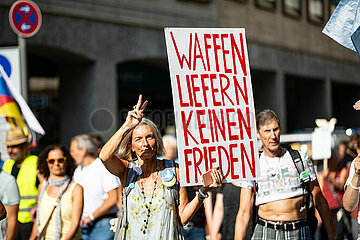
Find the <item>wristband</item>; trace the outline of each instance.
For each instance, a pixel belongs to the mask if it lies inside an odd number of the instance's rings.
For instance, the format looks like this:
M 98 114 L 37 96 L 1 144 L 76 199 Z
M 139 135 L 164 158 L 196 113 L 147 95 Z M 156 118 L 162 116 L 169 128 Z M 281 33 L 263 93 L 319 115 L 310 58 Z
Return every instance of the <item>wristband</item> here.
M 209 196 L 206 192 L 206 196 L 201 190 L 201 189 L 200 187 L 198 193 L 199 191 L 199 193 L 204 199 L 209 197 Z
M 201 202 L 205 200 L 205 198 L 204 198 L 200 195 L 198 191 L 197 190 L 196 195 L 199 201 L 201 201 Z
M 90 213 L 89 217 L 91 221 L 94 221 L 95 219 L 92 213 L 91 215 Z
M 349 184 L 351 188 L 353 188 L 355 190 L 359 190 L 360 188 L 360 187 L 354 187 L 351 182 L 350 180 L 350 184 Z

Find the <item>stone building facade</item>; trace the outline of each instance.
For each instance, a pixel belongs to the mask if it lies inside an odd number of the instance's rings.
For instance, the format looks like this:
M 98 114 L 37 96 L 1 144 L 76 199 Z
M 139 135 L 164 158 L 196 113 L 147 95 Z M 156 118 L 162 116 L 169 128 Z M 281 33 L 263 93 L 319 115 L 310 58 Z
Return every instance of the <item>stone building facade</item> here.
M 147 114 L 158 123 L 163 131 L 174 123 L 172 116 L 172 100 L 163 29 L 165 27 L 242 27 L 246 29 L 248 48 L 256 109 L 271 108 L 278 112 L 282 121 L 282 128 L 286 133 L 314 127 L 314 118 L 338 117 L 338 126 L 349 127 L 359 127 L 360 115 L 352 110 L 352 105 L 360 96 L 360 65 L 356 53 L 346 49 L 320 32 L 329 18 L 332 7 L 327 0 L 103 0 L 35 0 L 43 13 L 43 23 L 41 29 L 34 37 L 27 39 L 27 49 L 29 101 L 48 134 L 43 139 L 43 143 L 60 142 L 67 144 L 72 136 L 79 133 L 98 132 L 106 139 L 119 127 L 140 93 L 150 102 Z M 0 5 L 0 47 L 17 46 L 17 37 L 9 26 L 8 15 L 12 0 L 1 0 Z

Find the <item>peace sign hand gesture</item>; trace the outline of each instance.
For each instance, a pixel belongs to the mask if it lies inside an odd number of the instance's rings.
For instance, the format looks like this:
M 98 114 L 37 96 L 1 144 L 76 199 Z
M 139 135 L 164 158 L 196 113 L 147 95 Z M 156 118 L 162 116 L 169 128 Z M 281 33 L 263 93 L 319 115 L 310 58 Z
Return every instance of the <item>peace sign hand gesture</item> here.
M 134 127 L 141 122 L 143 116 L 143 112 L 145 109 L 148 103 L 147 99 L 141 106 L 142 100 L 142 96 L 140 93 L 139 98 L 137 103 L 133 108 L 133 110 L 129 111 L 126 119 L 126 123 L 128 124 L 130 128 Z

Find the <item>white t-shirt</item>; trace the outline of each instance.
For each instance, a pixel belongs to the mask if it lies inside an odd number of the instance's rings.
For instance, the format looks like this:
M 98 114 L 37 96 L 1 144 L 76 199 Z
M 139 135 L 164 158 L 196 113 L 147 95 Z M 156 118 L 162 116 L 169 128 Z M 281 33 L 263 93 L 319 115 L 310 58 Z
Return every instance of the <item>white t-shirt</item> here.
M 107 191 L 108 192 L 120 186 L 120 182 L 119 178 L 113 175 L 106 169 L 101 160 L 98 158 L 89 165 L 85 167 L 79 165 L 74 173 L 73 180 L 82 186 L 84 190 L 84 201 L 83 216 L 86 217 L 90 215 L 98 209 L 108 197 Z M 117 213 L 116 205 L 107 214 Z
M 16 182 L 16 179 L 11 175 L 0 169 L 0 200 L 4 206 L 9 206 L 16 205 L 20 203 L 20 196 L 18 186 Z M 0 240 L 1 240 L 5 239 L 7 226 L 7 218 L 6 218 L 0 221 Z
M 354 160 L 353 160 L 350 167 L 349 175 L 344 187 L 344 190 L 346 190 L 346 188 L 350 183 L 352 180 L 355 173 Z M 358 220 L 357 218 L 359 225 L 360 223 L 360 207 L 358 210 Z M 359 195 L 360 197 L 360 192 Z
M 307 193 L 303 188 L 301 184 L 298 172 L 295 167 L 294 163 L 289 152 L 286 150 L 285 154 L 279 158 L 275 158 L 265 157 L 264 151 L 261 155 L 259 160 L 260 172 L 260 176 L 257 181 L 258 187 L 256 194 L 256 200 L 255 205 L 259 205 L 279 200 L 300 196 Z M 307 155 L 299 151 L 304 167 L 304 171 L 308 172 L 310 176 L 310 181 L 314 181 L 316 178 L 316 173 L 314 169 L 313 164 Z M 253 189 L 253 181 L 240 181 L 240 187 Z

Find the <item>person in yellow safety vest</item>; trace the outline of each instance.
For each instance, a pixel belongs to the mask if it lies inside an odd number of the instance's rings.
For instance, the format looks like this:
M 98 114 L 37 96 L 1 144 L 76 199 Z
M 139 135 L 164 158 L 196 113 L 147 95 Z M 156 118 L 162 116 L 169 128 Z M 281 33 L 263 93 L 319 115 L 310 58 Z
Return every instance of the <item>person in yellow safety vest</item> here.
M 7 151 L 11 159 L 4 162 L 3 170 L 15 177 L 19 188 L 20 196 L 20 200 L 18 217 L 19 225 L 16 240 L 27 240 L 30 236 L 32 228 L 34 215 L 36 210 L 39 181 L 37 175 L 37 165 L 38 157 L 33 155 L 28 154 L 28 138 L 20 127 L 14 127 L 9 130 L 6 137 L 6 141 L 4 143 L 7 147 Z

